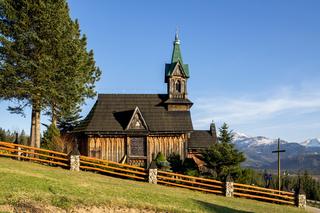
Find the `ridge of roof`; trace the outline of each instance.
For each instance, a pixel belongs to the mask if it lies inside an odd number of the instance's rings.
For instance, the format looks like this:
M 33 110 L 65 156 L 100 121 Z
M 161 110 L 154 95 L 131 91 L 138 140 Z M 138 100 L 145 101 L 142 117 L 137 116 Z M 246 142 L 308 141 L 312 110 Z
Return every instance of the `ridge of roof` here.
M 193 130 L 190 111 L 167 111 L 165 102 L 169 96 L 166 94 L 99 94 L 95 106 L 81 123 L 75 130 L 78 132 L 124 132 L 131 118 L 136 107 L 138 107 L 148 127 L 148 132 L 188 132 Z

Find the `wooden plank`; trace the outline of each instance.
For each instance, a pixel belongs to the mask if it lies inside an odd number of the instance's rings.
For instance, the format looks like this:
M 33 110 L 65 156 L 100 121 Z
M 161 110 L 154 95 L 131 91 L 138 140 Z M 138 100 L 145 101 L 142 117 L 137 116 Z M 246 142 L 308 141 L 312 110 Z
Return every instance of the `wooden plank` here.
M 123 138 L 121 138 L 120 140 L 120 144 L 119 147 L 120 145 L 119 149 L 120 147 L 119 156 L 119 161 L 118 162 L 121 160 L 124 155 L 124 151 Z
M 114 147 L 113 146 L 114 142 L 114 138 L 111 139 L 111 145 L 110 143 L 111 147 L 111 151 L 110 156 L 111 156 L 110 160 L 113 161 L 114 161 Z
M 32 150 L 40 151 L 50 153 L 64 156 L 68 156 L 67 154 L 60 152 L 58 152 L 50 150 L 39 148 L 33 147 L 17 144 L 10 143 L 6 142 L 0 142 L 0 145 L 8 146 L 12 147 L 12 146 L 24 148 Z
M 234 192 L 233 194 L 240 197 L 244 197 L 258 199 L 272 201 L 281 203 L 290 204 L 294 205 L 294 202 L 290 201 L 292 202 L 289 201 L 281 200 L 278 199 L 265 197 L 253 195 L 246 194 Z
M 126 174 L 114 172 L 98 168 L 93 167 L 81 166 L 80 164 L 80 168 L 83 169 L 93 170 L 102 172 L 112 174 L 121 176 L 126 177 L 128 177 L 141 180 L 145 180 L 145 178 L 140 177 Z
M 258 189 L 267 191 L 278 192 L 278 193 L 280 192 L 282 194 L 294 195 L 294 193 L 290 192 L 276 190 L 274 189 L 270 189 L 261 187 L 255 186 L 244 184 L 234 183 L 234 186 L 240 186 L 250 188 Z
M 101 159 L 105 159 L 105 138 L 101 138 Z
M 163 183 L 163 184 L 176 186 L 184 188 L 191 189 L 199 191 L 209 192 L 210 193 L 221 194 L 224 192 L 216 190 L 211 190 L 200 188 L 189 186 L 178 184 L 170 182 L 159 180 L 158 179 L 157 183 Z
M 0 147 L 0 150 L 4 150 L 12 152 L 18 152 L 30 154 L 40 156 L 46 157 L 54 159 L 63 161 L 67 161 L 68 163 L 69 159 L 62 158 L 54 156 L 47 155 L 34 152 L 24 150 L 14 149 L 2 147 Z
M 107 159 L 105 160 L 110 160 L 110 151 L 111 147 L 110 149 L 111 139 L 109 138 L 107 138 L 107 152 L 106 150 L 107 154 Z
M 93 150 L 92 145 L 92 139 L 90 136 L 88 139 L 88 150 L 89 156 L 93 156 L 92 153 L 93 155 L 92 150 Z
M 204 186 L 215 188 L 221 189 L 225 188 L 223 186 L 213 185 L 207 184 L 200 182 L 189 181 L 187 180 L 174 178 L 162 176 L 160 175 L 158 175 L 157 178 L 160 178 L 166 180 L 171 180 L 183 182 L 188 183 L 195 184 L 199 185 Z
M 80 159 L 90 161 L 90 160 L 92 161 L 105 162 L 103 163 L 113 164 L 125 167 L 132 168 L 143 171 L 145 171 L 145 169 L 140 167 L 128 165 L 129 164 L 121 164 L 116 162 L 104 160 L 90 157 L 82 156 L 80 156 Z
M 154 146 L 155 158 L 158 152 L 158 146 L 157 148 L 158 144 L 158 137 L 155 137 L 154 140 Z
M 69 165 L 64 163 L 58 162 L 47 160 L 36 158 L 25 156 L 21 156 L 5 153 L 1 153 L 0 151 L 0 155 L 4 156 L 21 158 L 26 159 L 27 159 L 35 161 L 43 162 L 47 163 L 56 164 L 62 166 L 69 166 Z
M 287 195 L 276 194 L 276 192 L 274 193 L 272 193 L 260 191 L 248 189 L 240 188 L 235 187 L 234 190 L 237 190 L 247 192 L 251 192 L 255 193 L 268 195 L 278 197 L 287 199 L 294 200 L 295 198 L 294 196 L 290 197 L 286 196 Z
M 116 141 L 116 162 L 119 162 L 119 156 L 118 158 L 119 152 L 119 138 L 117 138 Z
M 127 172 L 135 174 L 142 175 L 146 176 L 147 174 L 146 172 L 142 172 L 131 170 L 121 168 L 109 166 L 101 164 L 94 163 L 81 160 L 80 159 L 80 163 L 82 163 L 90 165 L 97 166 L 105 168 L 107 168 L 111 169 L 116 170 Z
M 205 181 L 210 182 L 216 183 L 223 184 L 223 182 L 211 179 L 202 178 L 191 176 L 184 175 L 176 173 L 170 172 L 158 171 L 158 174 L 165 174 L 173 176 L 178 176 L 187 178 L 192 179 Z
M 101 141 L 99 137 L 97 137 L 96 140 L 96 157 L 102 159 L 101 156 Z

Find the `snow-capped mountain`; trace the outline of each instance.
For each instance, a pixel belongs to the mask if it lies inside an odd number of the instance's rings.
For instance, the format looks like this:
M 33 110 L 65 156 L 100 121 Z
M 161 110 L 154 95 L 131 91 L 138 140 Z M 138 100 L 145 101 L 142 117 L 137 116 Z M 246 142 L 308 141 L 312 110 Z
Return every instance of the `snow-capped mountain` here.
M 243 166 L 256 168 L 263 169 L 268 168 L 275 169 L 277 166 L 277 155 L 271 152 L 277 149 L 277 139 L 272 139 L 262 136 L 257 136 L 253 137 L 242 133 L 233 132 L 233 142 L 238 150 L 242 151 L 245 155 L 247 160 L 243 164 Z M 292 170 L 302 170 L 307 169 L 311 171 L 316 171 L 320 172 L 320 139 L 311 139 L 301 143 L 289 142 L 280 139 L 280 149 L 287 150 L 281 154 L 281 158 L 284 163 L 285 161 L 284 168 Z
M 320 147 L 320 138 L 312 138 L 314 139 L 310 139 L 303 142 L 301 144 L 307 147 Z
M 233 135 L 233 141 L 237 146 L 246 147 L 256 146 L 267 145 L 275 144 L 277 143 L 277 139 L 272 139 L 262 136 L 251 137 L 246 135 L 246 134 L 234 132 Z M 280 143 L 283 144 L 288 143 L 287 141 L 281 140 Z
M 249 146 L 257 146 L 264 145 L 273 144 L 277 143 L 277 139 L 271 139 L 264 136 L 258 136 L 252 137 L 245 134 L 244 133 L 234 132 L 233 135 L 233 141 L 234 143 L 239 145 L 242 144 L 244 145 L 245 144 Z M 320 138 L 312 138 L 314 139 L 309 139 L 303 142 L 299 143 L 301 145 L 307 147 L 320 147 Z M 281 145 L 282 144 L 291 143 L 297 143 L 295 142 L 288 142 L 284 140 L 280 140 Z

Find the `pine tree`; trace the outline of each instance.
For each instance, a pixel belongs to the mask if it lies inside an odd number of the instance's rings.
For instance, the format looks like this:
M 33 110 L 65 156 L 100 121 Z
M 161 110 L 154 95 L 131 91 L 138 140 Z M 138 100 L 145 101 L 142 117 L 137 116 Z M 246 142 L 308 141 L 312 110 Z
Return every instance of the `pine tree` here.
M 245 161 L 245 158 L 242 152 L 239 152 L 234 146 L 232 142 L 232 131 L 228 131 L 228 126 L 225 122 L 219 131 L 218 143 L 216 143 L 207 150 L 202 153 L 202 158 L 206 164 L 208 168 L 214 171 L 214 175 L 220 180 L 225 181 L 228 175 L 231 175 L 234 179 L 239 177 L 241 173 L 240 163 Z
M 224 124 L 219 128 L 219 132 L 218 141 L 222 143 L 231 143 L 233 139 L 233 136 L 232 131 L 228 131 L 229 127 L 226 123 L 222 123 Z
M 56 125 L 58 120 L 66 120 L 80 112 L 79 108 L 86 98 L 91 98 L 95 96 L 94 85 L 97 80 L 99 80 L 101 73 L 99 69 L 95 65 L 95 63 L 92 50 L 88 52 L 86 48 L 87 43 L 85 35 L 81 35 L 78 22 L 79 21 L 70 22 L 69 27 L 64 27 L 63 22 L 61 28 L 65 30 L 55 33 L 53 40 L 59 40 L 57 47 L 53 50 L 55 61 L 54 71 L 52 74 L 50 84 L 47 84 L 49 93 L 48 101 L 49 108 L 48 112 L 51 116 L 52 124 Z M 64 9 L 65 16 L 68 17 L 68 11 Z
M 47 126 L 47 130 L 45 131 L 44 131 L 41 144 L 41 147 L 47 149 L 58 151 L 60 151 L 61 150 L 57 150 L 57 143 L 56 143 L 59 139 L 60 135 L 60 131 L 59 130 L 56 126 L 51 124 L 52 125 Z
M 29 139 L 24 130 L 22 130 L 19 136 L 19 143 L 23 145 L 27 145 L 28 143 L 28 139 Z
M 81 117 L 79 113 L 80 113 L 80 108 L 74 108 L 76 109 L 71 109 L 73 110 L 63 115 L 61 115 L 58 117 L 57 124 L 58 129 L 62 132 L 60 133 L 65 133 L 74 129 L 74 127 L 78 125 L 80 121 Z
M 40 147 L 40 111 L 52 109 L 52 121 L 55 122 L 57 116 L 55 112 L 59 111 L 62 115 L 66 115 L 78 106 L 84 102 L 85 98 L 95 96 L 94 85 L 99 78 L 101 72 L 95 65 L 93 57 L 93 51 L 86 51 L 86 40 L 85 36 L 81 36 L 78 23 L 70 19 L 68 7 L 65 0 L 4 0 L 0 2 L 0 55 L 1 59 L 0 68 L 0 98 L 18 103 L 13 107 L 8 108 L 15 113 L 23 113 L 26 106 L 32 106 L 30 140 L 32 146 Z

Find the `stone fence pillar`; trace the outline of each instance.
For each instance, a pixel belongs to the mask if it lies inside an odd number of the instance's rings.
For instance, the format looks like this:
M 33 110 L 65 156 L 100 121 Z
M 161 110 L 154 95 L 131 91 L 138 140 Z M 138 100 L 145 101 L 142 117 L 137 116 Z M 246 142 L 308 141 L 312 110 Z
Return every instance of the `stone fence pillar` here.
M 304 194 L 296 194 L 295 197 L 295 205 L 300 208 L 306 208 L 307 202 L 306 195 Z
M 18 156 L 18 160 L 20 161 L 21 159 L 20 157 L 22 153 L 21 151 L 20 153 L 21 147 L 16 148 L 20 151 L 17 152 Z
M 233 197 L 234 195 L 234 183 L 231 177 L 229 176 L 227 176 L 225 184 L 225 196 L 228 197 Z
M 73 171 L 80 171 L 80 155 L 71 155 L 69 156 L 70 164 L 70 170 Z
M 296 191 L 295 192 L 295 205 L 300 208 L 306 208 L 307 204 L 307 201 L 305 192 L 303 188 L 303 186 L 301 182 L 301 180 L 299 177 L 298 187 Z
M 69 158 L 70 168 L 71 171 L 80 171 L 80 151 L 79 153 L 77 142 L 75 146 L 73 149 L 69 154 Z
M 233 197 L 234 190 L 234 186 L 233 182 L 231 182 L 227 181 L 226 183 L 225 181 L 225 196 L 228 197 Z
M 150 165 L 149 167 L 148 182 L 153 184 L 157 184 L 157 166 L 155 161 L 153 160 Z

